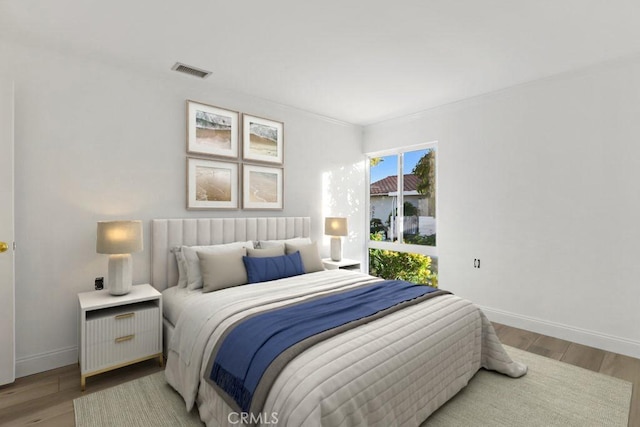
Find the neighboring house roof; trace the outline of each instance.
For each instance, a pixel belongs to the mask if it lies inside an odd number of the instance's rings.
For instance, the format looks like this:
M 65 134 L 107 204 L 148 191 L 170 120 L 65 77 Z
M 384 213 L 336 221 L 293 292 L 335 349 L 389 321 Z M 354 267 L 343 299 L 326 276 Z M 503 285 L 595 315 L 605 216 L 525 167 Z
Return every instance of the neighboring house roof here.
M 375 182 L 370 185 L 370 196 L 383 195 L 397 192 L 397 174 L 392 176 L 389 176 L 381 180 Z M 417 191 L 419 180 L 418 176 L 411 174 L 404 174 L 404 191 Z

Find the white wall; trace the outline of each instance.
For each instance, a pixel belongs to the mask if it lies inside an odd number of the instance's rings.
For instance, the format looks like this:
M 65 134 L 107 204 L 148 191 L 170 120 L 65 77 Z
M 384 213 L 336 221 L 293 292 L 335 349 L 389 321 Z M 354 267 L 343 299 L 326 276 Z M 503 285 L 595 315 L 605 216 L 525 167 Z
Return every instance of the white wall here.
M 16 164 L 16 310 L 17 372 L 19 376 L 77 362 L 77 292 L 92 290 L 94 277 L 106 275 L 107 256 L 95 254 L 96 221 L 111 219 L 142 219 L 145 223 L 145 251 L 134 255 L 134 284 L 150 281 L 150 257 L 149 220 L 153 218 L 255 216 L 312 216 L 312 236 L 322 242 L 324 255 L 328 255 L 328 240 L 323 237 L 323 215 L 349 215 L 351 235 L 345 243 L 345 256 L 358 257 L 363 253 L 361 232 L 367 217 L 360 206 L 364 184 L 361 128 L 248 96 L 215 89 L 212 82 L 172 73 L 151 75 L 84 58 L 0 42 L 0 57 L 11 64 L 16 88 L 15 158 Z M 281 212 L 265 211 L 189 211 L 185 210 L 186 168 L 186 98 L 285 122 L 285 210 Z
M 512 325 L 640 358 L 640 186 L 640 58 L 609 64 L 513 88 L 413 115 L 366 127 L 364 131 L 364 150 L 369 152 L 435 140 L 439 141 L 438 201 L 439 205 L 438 232 L 440 285 L 483 306 L 491 318 Z M 481 269 L 473 269 L 473 258 L 481 258 Z

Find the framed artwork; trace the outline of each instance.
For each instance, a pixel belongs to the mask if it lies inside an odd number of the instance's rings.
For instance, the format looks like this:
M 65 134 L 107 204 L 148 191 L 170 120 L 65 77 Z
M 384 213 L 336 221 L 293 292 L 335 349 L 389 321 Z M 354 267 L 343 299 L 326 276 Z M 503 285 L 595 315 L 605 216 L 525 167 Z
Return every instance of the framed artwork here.
M 243 209 L 272 209 L 281 210 L 284 208 L 283 199 L 283 176 L 284 172 L 282 168 L 255 165 L 243 164 Z
M 236 163 L 197 158 L 187 158 L 187 209 L 239 209 L 238 198 L 239 190 L 239 165 Z
M 283 133 L 284 127 L 284 123 L 248 115 L 243 113 L 243 159 L 253 161 L 272 163 L 279 164 L 283 164 L 284 154 L 284 137 Z
M 234 111 L 229 110 L 188 100 L 187 105 L 187 152 L 193 154 L 202 154 L 237 159 L 239 155 L 239 113 Z

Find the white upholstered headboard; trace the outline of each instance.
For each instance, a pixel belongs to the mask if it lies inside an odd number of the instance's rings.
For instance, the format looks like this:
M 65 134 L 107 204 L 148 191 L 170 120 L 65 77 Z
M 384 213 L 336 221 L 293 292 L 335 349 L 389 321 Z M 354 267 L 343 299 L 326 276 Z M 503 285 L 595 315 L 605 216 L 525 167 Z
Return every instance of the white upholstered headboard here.
M 160 291 L 176 284 L 178 275 L 175 257 L 171 252 L 171 248 L 183 245 L 190 246 L 229 243 L 238 241 L 286 239 L 297 237 L 310 237 L 310 217 L 269 217 L 267 218 L 235 218 L 173 219 L 158 219 L 152 220 L 152 285 Z

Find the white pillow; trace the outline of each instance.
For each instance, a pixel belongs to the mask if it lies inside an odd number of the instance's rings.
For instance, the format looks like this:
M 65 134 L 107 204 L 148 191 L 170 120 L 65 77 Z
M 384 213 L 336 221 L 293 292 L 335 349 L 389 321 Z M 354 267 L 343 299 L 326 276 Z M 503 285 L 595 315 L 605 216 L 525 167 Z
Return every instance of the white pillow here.
M 179 288 L 185 288 L 187 285 L 187 278 L 185 262 L 184 256 L 182 252 L 182 247 L 177 247 L 172 249 L 176 259 L 178 271 L 178 281 L 176 285 Z
M 261 249 L 267 249 L 276 247 L 280 248 L 285 249 L 285 244 L 302 245 L 312 243 L 310 238 L 297 237 L 295 238 L 280 240 L 276 240 L 258 241 L 257 247 Z
M 253 241 L 247 241 L 245 242 L 237 242 L 226 244 L 207 246 L 182 246 L 182 251 L 185 261 L 187 280 L 187 287 L 190 291 L 204 287 L 199 263 L 200 261 L 197 252 L 210 253 L 222 253 L 227 252 L 230 250 L 241 248 L 254 248 Z

